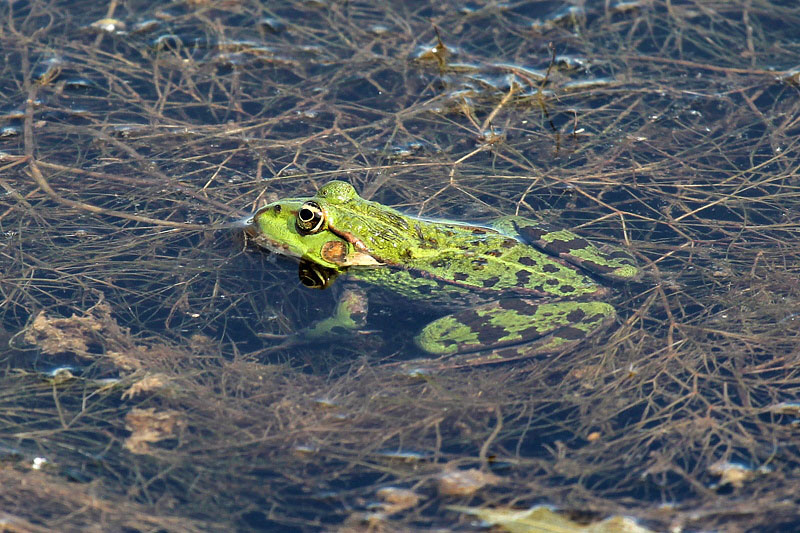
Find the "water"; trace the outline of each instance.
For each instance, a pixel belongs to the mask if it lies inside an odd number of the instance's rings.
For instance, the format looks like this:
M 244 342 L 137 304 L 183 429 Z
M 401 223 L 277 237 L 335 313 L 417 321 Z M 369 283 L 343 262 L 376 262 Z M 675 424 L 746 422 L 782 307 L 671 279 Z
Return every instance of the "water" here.
M 0 186 L 0 381 L 0 494 L 5 520 L 25 529 L 167 531 L 326 529 L 482 530 L 479 521 L 450 506 L 523 509 L 541 503 L 594 518 L 627 514 L 649 529 L 786 531 L 797 527 L 797 412 L 797 348 L 798 162 L 797 9 L 792 2 L 683 2 L 656 0 L 570 8 L 565 2 L 471 3 L 460 6 L 438 3 L 292 2 L 265 6 L 255 2 L 98 5 L 86 2 L 14 2 L 3 5 L 0 38 L 7 58 L 0 84 Z M 641 283 L 612 286 L 618 324 L 568 354 L 439 373 L 399 371 L 397 363 L 420 355 L 409 340 L 421 325 L 418 313 L 434 317 L 441 311 L 373 291 L 367 332 L 349 340 L 282 347 L 283 337 L 331 313 L 341 284 L 315 292 L 300 286 L 295 263 L 255 250 L 230 225 L 269 200 L 310 194 L 332 178 L 351 181 L 363 196 L 418 215 L 483 223 L 512 212 L 572 228 L 601 242 L 627 245 L 648 273 Z M 454 471 L 465 471 L 466 488 L 448 489 Z

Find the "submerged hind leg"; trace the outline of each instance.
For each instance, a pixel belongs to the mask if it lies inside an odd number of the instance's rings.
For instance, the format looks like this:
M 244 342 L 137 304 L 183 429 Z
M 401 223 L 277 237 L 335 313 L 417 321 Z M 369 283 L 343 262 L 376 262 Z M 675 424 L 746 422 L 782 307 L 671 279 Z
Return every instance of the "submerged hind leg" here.
M 461 311 L 438 319 L 426 325 L 415 339 L 419 347 L 433 355 L 472 357 L 478 364 L 515 359 L 560 351 L 580 342 L 609 323 L 615 316 L 614 307 L 604 302 L 578 302 L 574 301 L 542 303 L 541 301 L 515 298 L 499 300 L 468 310 Z

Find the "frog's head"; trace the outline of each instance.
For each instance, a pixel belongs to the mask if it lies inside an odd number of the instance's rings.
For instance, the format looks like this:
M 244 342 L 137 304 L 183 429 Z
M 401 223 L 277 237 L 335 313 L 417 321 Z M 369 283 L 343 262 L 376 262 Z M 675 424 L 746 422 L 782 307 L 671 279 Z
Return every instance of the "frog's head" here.
M 330 206 L 327 196 L 318 194 L 315 198 L 286 199 L 271 203 L 258 210 L 247 222 L 246 233 L 257 245 L 278 254 L 298 259 L 306 265 L 311 264 L 340 273 L 352 266 L 374 266 L 380 264 L 372 256 L 360 250 L 344 236 L 336 233 L 329 227 L 327 210 Z

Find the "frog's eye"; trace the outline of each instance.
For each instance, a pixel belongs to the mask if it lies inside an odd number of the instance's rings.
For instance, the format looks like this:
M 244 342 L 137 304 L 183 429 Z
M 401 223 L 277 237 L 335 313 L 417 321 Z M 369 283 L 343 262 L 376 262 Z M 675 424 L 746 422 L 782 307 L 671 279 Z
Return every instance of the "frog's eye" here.
M 312 201 L 310 201 L 303 204 L 297 214 L 296 221 L 296 225 L 299 232 L 304 235 L 315 234 L 322 230 L 325 222 L 325 217 L 324 213 L 318 204 Z

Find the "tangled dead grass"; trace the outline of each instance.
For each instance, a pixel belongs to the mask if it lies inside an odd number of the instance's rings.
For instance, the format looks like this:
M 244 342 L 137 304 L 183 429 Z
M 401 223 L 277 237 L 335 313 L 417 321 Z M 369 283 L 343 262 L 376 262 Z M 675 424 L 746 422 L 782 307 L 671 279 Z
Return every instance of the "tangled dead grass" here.
M 97 5 L 37 1 L 3 5 L 0 40 L 7 55 L 0 94 L 0 272 L 0 358 L 0 477 L 3 527 L 19 530 L 198 530 L 277 527 L 393 530 L 478 527 L 450 505 L 526 508 L 542 502 L 600 518 L 620 514 L 637 516 L 654 529 L 780 530 L 798 525 L 798 332 L 800 102 L 792 30 L 800 24 L 800 9 L 785 2 L 639 2 L 558 12 L 541 2 L 452 7 L 420 3 L 303 2 L 270 9 L 257 2 Z M 649 274 L 642 284 L 615 288 L 620 327 L 570 354 L 468 371 L 409 377 L 381 363 L 409 353 L 401 335 L 369 336 L 358 344 L 275 350 L 258 333 L 286 333 L 332 308 L 332 294 L 305 292 L 294 283 L 296 267 L 250 251 L 225 225 L 268 199 L 310 193 L 331 178 L 350 179 L 365 196 L 425 216 L 484 221 L 503 213 L 537 216 L 603 241 L 628 244 Z M 375 321 L 404 320 L 402 310 L 378 305 Z

